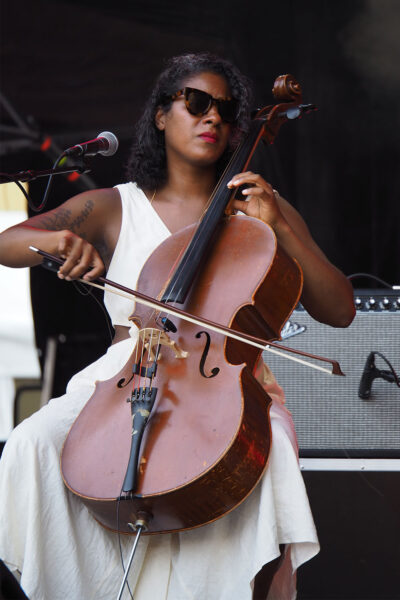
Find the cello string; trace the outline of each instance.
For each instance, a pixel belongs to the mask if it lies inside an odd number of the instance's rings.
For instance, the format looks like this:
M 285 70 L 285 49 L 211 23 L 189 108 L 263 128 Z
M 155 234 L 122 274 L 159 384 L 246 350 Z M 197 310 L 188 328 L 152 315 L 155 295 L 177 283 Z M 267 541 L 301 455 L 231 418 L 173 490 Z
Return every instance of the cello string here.
M 139 331 L 139 336 L 141 347 L 141 351 L 140 362 L 136 361 L 139 373 L 137 374 L 139 379 L 139 386 L 135 386 L 139 389 L 141 385 L 146 388 L 145 381 L 142 385 L 142 379 L 147 379 L 150 381 L 149 388 L 152 389 L 157 358 L 161 347 L 161 330 L 153 328 L 145 328 Z M 154 346 L 154 359 L 152 356 L 153 348 Z M 148 336 L 147 341 L 147 349 L 146 346 L 146 336 Z M 144 373 L 142 376 L 142 369 L 144 369 Z M 147 360 L 145 357 L 147 353 Z M 149 369 L 151 374 L 149 376 Z
M 136 364 L 138 365 L 138 373 L 136 374 L 139 381 L 137 388 L 140 388 L 142 379 L 141 371 L 144 354 L 144 329 L 141 329 L 139 332 L 140 355 L 140 357 Z
M 153 362 L 154 369 L 156 365 L 157 361 L 157 356 L 160 346 L 161 330 L 155 330 L 158 331 L 158 341 L 156 336 L 154 328 L 149 328 L 150 333 L 150 337 L 148 343 L 147 353 L 148 359 L 148 364 L 151 364 L 151 359 Z M 147 377 L 150 381 L 149 389 L 151 390 L 152 388 L 154 376 L 154 370 L 150 377 L 149 375 Z M 153 346 L 153 339 L 154 337 L 156 349 L 154 351 L 154 358 L 152 358 Z

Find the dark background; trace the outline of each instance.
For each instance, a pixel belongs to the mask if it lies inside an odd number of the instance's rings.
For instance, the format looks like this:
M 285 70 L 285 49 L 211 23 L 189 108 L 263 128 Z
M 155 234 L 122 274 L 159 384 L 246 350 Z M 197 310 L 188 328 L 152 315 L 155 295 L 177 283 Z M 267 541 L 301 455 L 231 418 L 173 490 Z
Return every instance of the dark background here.
M 59 150 L 94 137 L 103 130 L 113 131 L 120 140 L 120 149 L 115 157 L 93 159 L 90 179 L 72 183 L 59 176 L 48 204 L 49 209 L 89 185 L 110 187 L 124 180 L 124 166 L 128 154 L 132 129 L 154 80 L 167 58 L 183 52 L 209 50 L 233 60 L 254 82 L 255 106 L 270 104 L 273 81 L 281 73 L 292 73 L 302 85 L 304 101 L 317 104 L 319 111 L 284 127 L 273 147 L 259 153 L 257 165 L 279 191 L 300 211 L 325 254 L 347 275 L 364 271 L 395 285 L 400 283 L 399 125 L 400 121 L 400 3 L 396 0 L 335 0 L 271 1 L 203 0 L 195 2 L 142 0 L 134 1 L 2 1 L 1 28 L 1 172 L 50 168 Z M 399 597 L 398 575 L 399 543 L 397 483 L 393 477 L 371 482 L 354 475 L 307 475 L 306 479 L 323 547 L 320 556 L 302 569 L 299 582 L 300 598 L 386 599 Z M 56 391 L 61 393 L 70 374 L 109 343 L 109 335 L 100 306 L 38 267 L 32 270 L 32 290 L 38 345 L 43 348 L 48 335 L 63 333 L 70 342 L 59 355 L 67 366 L 61 369 Z M 38 180 L 31 185 L 32 197 L 39 203 L 45 180 Z M 49 151 L 40 151 L 41 141 L 49 135 L 53 141 Z M 366 288 L 378 285 L 371 277 L 355 281 Z
M 313 0 L 276 2 L 227 0 L 194 2 L 142 0 L 123 1 L 47 1 L 23 2 L 2 0 L 1 90 L 21 117 L 32 116 L 43 134 L 50 133 L 61 148 L 86 140 L 104 130 L 116 132 L 122 148 L 113 159 L 100 158 L 93 161 L 92 177 L 96 184 L 109 186 L 121 182 L 132 129 L 154 80 L 167 57 L 187 51 L 211 50 L 230 58 L 254 81 L 256 106 L 270 104 L 272 83 L 277 75 L 290 72 L 301 82 L 305 102 L 315 103 L 320 110 L 298 122 L 287 124 L 276 141 L 270 160 L 274 167 L 274 184 L 302 213 L 316 239 L 331 260 L 347 274 L 362 271 L 374 274 L 392 283 L 400 283 L 400 238 L 397 234 L 400 214 L 399 190 L 400 58 L 400 7 L 397 0 Z M 17 169 L 31 168 L 39 163 L 39 157 L 21 155 L 15 137 L 12 145 L 3 144 L 3 157 Z M 47 155 L 39 155 L 44 168 L 52 163 Z M 55 187 L 56 202 L 64 199 Z M 6 111 L 1 122 L 8 121 Z

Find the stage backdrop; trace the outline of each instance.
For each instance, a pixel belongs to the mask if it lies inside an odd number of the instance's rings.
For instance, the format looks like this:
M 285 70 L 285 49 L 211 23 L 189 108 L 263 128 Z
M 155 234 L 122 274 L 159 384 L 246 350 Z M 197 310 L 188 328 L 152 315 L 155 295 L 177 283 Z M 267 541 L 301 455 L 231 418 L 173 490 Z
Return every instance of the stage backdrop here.
M 350 2 L 321 0 L 288 1 L 284 2 L 231 0 L 192 2 L 156 0 L 114 1 L 96 0 L 16 2 L 4 0 L 2 4 L 1 61 L 2 93 L 17 113 L 44 134 L 50 133 L 59 146 L 64 148 L 107 130 L 115 131 L 123 145 L 115 158 L 94 160 L 92 178 L 97 185 L 112 185 L 121 181 L 132 129 L 155 77 L 169 56 L 188 51 L 211 50 L 232 59 L 255 83 L 255 107 L 270 102 L 273 80 L 281 73 L 293 73 L 302 85 L 305 101 L 315 103 L 319 109 L 317 113 L 285 126 L 269 156 L 269 172 L 273 183 L 303 214 L 313 234 L 328 256 L 347 274 L 361 271 L 374 274 L 392 283 L 400 283 L 400 253 L 399 150 L 400 101 L 400 40 L 397 29 L 400 16 L 400 4 L 395 0 L 354 0 Z M 8 135 L 3 131 L 2 170 L 49 166 L 53 157 L 48 153 L 37 157 L 38 147 L 27 135 Z M 14 121 L 3 104 L 2 123 L 13 125 Z M 53 202 L 61 202 L 65 195 L 55 187 Z M 22 148 L 31 150 L 31 156 L 19 154 Z

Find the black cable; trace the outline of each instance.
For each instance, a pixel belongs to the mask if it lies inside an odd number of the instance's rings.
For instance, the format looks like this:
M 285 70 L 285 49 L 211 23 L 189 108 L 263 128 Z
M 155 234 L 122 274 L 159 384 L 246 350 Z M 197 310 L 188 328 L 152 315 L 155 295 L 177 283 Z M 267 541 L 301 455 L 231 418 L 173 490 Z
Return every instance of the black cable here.
M 104 305 L 94 294 L 92 288 L 82 282 L 76 281 L 72 281 L 76 290 L 77 290 L 79 294 L 85 297 L 90 296 L 92 300 L 96 302 L 100 308 L 102 312 L 106 322 L 107 328 L 110 338 L 110 343 L 112 344 L 114 336 L 110 324 L 107 311 Z
M 49 177 L 45 192 L 43 198 L 41 202 L 37 207 L 30 203 L 29 206 L 33 212 L 39 212 L 45 207 L 53 181 L 53 174 L 49 176 Z M 53 165 L 53 170 L 57 168 L 61 162 L 63 158 L 66 158 L 64 153 L 62 153 L 56 160 Z
M 19 188 L 25 197 L 27 201 L 29 206 L 32 208 L 32 200 L 29 195 L 26 191 L 23 186 L 19 181 L 15 181 L 10 175 L 9 178 L 10 183 L 15 183 Z M 8 179 L 8 175 L 4 173 L 1 173 L 2 178 L 3 177 L 7 177 Z
M 390 371 L 393 376 L 393 383 L 396 383 L 397 386 L 400 387 L 400 381 L 398 376 L 389 360 L 381 353 L 377 351 L 374 352 L 375 355 L 380 357 L 388 366 Z
M 15 182 L 16 184 L 22 192 L 27 200 L 29 206 L 32 201 L 29 196 L 28 194 L 20 182 Z
M 376 276 L 368 273 L 364 273 L 360 272 L 361 273 L 355 273 L 347 276 L 347 279 L 351 280 L 360 277 L 370 278 L 380 283 L 388 288 L 393 289 L 393 286 L 387 282 Z
M 1 173 L 1 177 L 9 179 L 10 183 L 12 182 L 17 185 L 24 195 L 28 203 L 28 207 L 34 212 L 39 212 L 45 207 L 51 187 L 53 179 L 54 174 L 50 175 L 44 195 L 42 200 L 38 207 L 36 206 L 31 198 L 19 181 L 15 181 L 15 179 L 7 174 Z M 57 159 L 53 165 L 53 169 L 57 168 L 61 162 L 63 158 L 66 158 L 63 152 Z

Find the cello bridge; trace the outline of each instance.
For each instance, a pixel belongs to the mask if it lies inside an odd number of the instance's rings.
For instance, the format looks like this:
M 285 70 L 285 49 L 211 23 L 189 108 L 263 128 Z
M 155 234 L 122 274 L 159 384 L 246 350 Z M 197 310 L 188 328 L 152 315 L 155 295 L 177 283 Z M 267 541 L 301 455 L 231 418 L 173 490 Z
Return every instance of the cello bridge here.
M 158 329 L 150 328 L 146 328 L 139 331 L 139 338 L 141 339 L 142 343 L 148 354 L 149 360 L 155 361 L 162 357 L 160 351 L 161 346 L 166 346 L 172 349 L 176 358 L 186 358 L 189 354 L 188 352 L 183 350 L 175 341 L 171 339 L 167 333 Z

